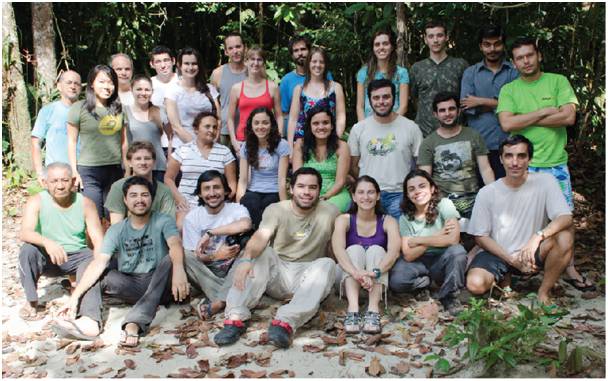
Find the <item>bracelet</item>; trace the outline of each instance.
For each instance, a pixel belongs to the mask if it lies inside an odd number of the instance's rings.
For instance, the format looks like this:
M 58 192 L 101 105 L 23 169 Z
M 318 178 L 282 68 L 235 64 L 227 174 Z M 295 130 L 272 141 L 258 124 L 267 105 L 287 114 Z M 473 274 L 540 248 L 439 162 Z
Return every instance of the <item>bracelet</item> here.
M 244 262 L 253 263 L 254 259 L 252 258 L 242 258 L 237 261 L 240 263 Z

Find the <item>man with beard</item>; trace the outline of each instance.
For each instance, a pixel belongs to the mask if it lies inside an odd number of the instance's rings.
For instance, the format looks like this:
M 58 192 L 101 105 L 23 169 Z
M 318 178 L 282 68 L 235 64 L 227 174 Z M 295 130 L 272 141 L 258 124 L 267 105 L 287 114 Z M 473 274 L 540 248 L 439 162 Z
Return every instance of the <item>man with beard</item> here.
M 498 148 L 501 142 L 508 136 L 501 128 L 495 110 L 498 104 L 498 96 L 501 88 L 506 84 L 516 79 L 519 74 L 511 62 L 507 58 L 505 52 L 506 35 L 500 26 L 488 25 L 479 30 L 479 47 L 483 57 L 481 61 L 467 68 L 464 73 L 461 84 L 461 101 L 467 120 L 467 124 L 481 135 L 489 151 L 488 158 L 493 171 L 497 179 L 504 176 L 505 172 L 498 155 Z
M 462 218 L 470 218 L 476 195 L 480 187 L 475 173 L 478 168 L 486 185 L 494 182 L 494 174 L 488 160 L 488 151 L 483 140 L 478 132 L 469 127 L 463 126 L 458 123 L 460 108 L 458 96 L 454 93 L 448 92 L 440 92 L 435 97 L 432 104 L 433 112 L 439 123 L 439 128 L 424 139 L 420 147 L 418 162 L 419 168 L 429 173 L 445 197 L 447 197 L 453 202 Z
M 381 191 L 381 204 L 385 211 L 397 220 L 401 214 L 400 204 L 403 196 L 403 176 L 416 166 L 415 162 L 422 139 L 422 134 L 418 126 L 412 121 L 392 111 L 393 104 L 395 99 L 395 86 L 390 80 L 384 79 L 370 81 L 367 90 L 368 96 L 374 114 L 359 122 L 352 127 L 348 140 L 348 144 L 351 152 L 351 175 L 355 178 L 364 175 L 372 176 L 379 183 Z
M 233 285 L 227 296 L 224 326 L 214 337 L 215 343 L 221 346 L 235 343 L 245 331 L 251 316 L 250 310 L 256 306 L 264 293 L 278 300 L 291 300 L 279 308 L 268 330 L 268 339 L 274 345 L 280 348 L 289 348 L 295 331 L 315 315 L 322 300 L 329 294 L 335 280 L 335 262 L 328 257 L 335 219 L 339 213 L 339 209 L 325 201 L 319 201 L 319 195 L 322 183 L 321 175 L 313 168 L 303 167 L 293 173 L 290 181 L 293 199 L 271 204 L 264 212 L 261 224 L 248 243 L 235 271 Z
M 447 52 L 448 44 L 448 38 L 447 29 L 444 23 L 439 21 L 430 21 L 424 27 L 424 41 L 429 49 L 429 57 L 415 63 L 412 67 L 410 73 L 411 94 L 416 106 L 416 123 L 426 137 L 438 127 L 437 122 L 432 113 L 432 100 L 439 91 L 451 91 L 458 94 L 463 73 L 468 64 L 464 59 L 449 56 Z
M 81 90 L 81 77 L 77 72 L 70 70 L 61 73 L 57 81 L 56 87 L 59 92 L 60 99 L 42 107 L 39 112 L 33 129 L 31 133 L 31 151 L 34 168 L 36 172 L 39 184 L 43 186 L 43 170 L 41 146 L 42 141 L 45 141 L 46 148 L 44 165 L 47 166 L 52 163 L 57 162 L 69 163 L 67 152 L 67 117 L 68 111 L 72 104 L 77 101 Z
M 506 85 L 501 89 L 496 112 L 503 130 L 512 134 L 521 134 L 532 142 L 535 154 L 530 160 L 529 171 L 550 173 L 557 179 L 563 195 L 571 210 L 575 209 L 566 149 L 567 137 L 566 126 L 575 124 L 578 101 L 571 85 L 566 77 L 559 74 L 542 72 L 540 67 L 542 56 L 533 38 L 520 38 L 513 43 L 511 50 L 514 64 L 521 77 Z M 572 260 L 566 271 L 568 278 L 564 279 L 581 291 L 592 291 L 596 287 L 577 271 Z
M 189 295 L 189 286 L 183 264 L 183 249 L 175 222 L 170 216 L 150 211 L 153 195 L 152 186 L 149 181 L 141 177 L 134 176 L 128 179 L 123 186 L 124 201 L 129 211 L 129 217 L 117 224 L 111 226 L 104 237 L 101 247 L 94 255 L 93 261 L 78 268 L 78 283 L 65 308 L 61 311 L 52 328 L 59 336 L 79 340 L 95 340 L 102 329 L 102 292 L 135 305 L 127 314 L 121 326 L 122 330 L 121 345 L 128 346 L 136 346 L 139 341 L 139 336 L 146 333 L 160 303 L 170 303 L 172 293 L 174 301 L 181 302 Z
M 110 65 L 117 75 L 118 79 L 118 95 L 123 106 L 129 106 L 133 105 L 135 101 L 131 88 L 131 81 L 133 74 L 133 60 L 126 54 L 122 53 L 118 53 L 111 56 Z
M 227 123 L 230 94 L 231 89 L 233 85 L 246 79 L 247 75 L 246 68 L 244 62 L 244 52 L 246 48 L 240 33 L 236 32 L 230 32 L 224 39 L 224 53 L 228 58 L 228 63 L 220 66 L 213 70 L 209 81 L 218 89 L 220 94 L 221 118 L 222 123 L 220 134 L 220 143 L 229 147 L 231 146 Z M 235 114 L 235 125 L 238 124 L 239 115 L 237 107 Z

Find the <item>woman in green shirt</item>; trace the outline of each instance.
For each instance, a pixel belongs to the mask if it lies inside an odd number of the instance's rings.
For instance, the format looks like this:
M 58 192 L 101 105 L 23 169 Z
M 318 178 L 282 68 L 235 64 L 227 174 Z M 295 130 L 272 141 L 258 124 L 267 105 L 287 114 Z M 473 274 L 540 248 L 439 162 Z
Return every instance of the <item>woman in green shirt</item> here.
M 91 199 L 96 205 L 100 218 L 104 217 L 103 203 L 112 184 L 123 176 L 121 164 L 126 147 L 126 137 L 123 125 L 122 107 L 118 95 L 118 80 L 115 71 L 107 65 L 96 65 L 88 74 L 85 100 L 77 102 L 70 108 L 67 119 L 68 145 L 68 156 L 72 170 L 76 178 L 76 186 L 82 188 L 83 195 Z M 79 157 L 76 156 L 76 146 L 79 139 L 81 147 Z

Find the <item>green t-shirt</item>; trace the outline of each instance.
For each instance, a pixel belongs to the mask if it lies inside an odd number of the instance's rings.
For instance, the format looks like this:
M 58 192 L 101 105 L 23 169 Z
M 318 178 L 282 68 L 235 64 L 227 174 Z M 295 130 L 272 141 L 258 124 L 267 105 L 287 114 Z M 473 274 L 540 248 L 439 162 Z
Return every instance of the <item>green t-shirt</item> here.
M 175 202 L 172 194 L 169 188 L 161 182 L 155 181 L 156 185 L 156 192 L 151 207 L 152 211 L 163 213 L 175 218 Z M 110 212 L 119 213 L 126 217 L 127 214 L 127 209 L 124 200 L 122 188 L 128 178 L 122 178 L 112 184 L 104 205 Z
M 453 193 L 460 195 L 478 192 L 479 186 L 476 173 L 478 156 L 487 155 L 488 151 L 480 133 L 463 125 L 461 132 L 456 136 L 447 139 L 442 137 L 435 131 L 425 138 L 420 146 L 417 164 L 421 166 L 432 166 L 432 175 L 433 179 L 445 195 Z
M 111 226 L 104 237 L 101 249 L 102 253 L 110 255 L 118 254 L 118 270 L 125 273 L 148 273 L 154 270 L 162 258 L 166 256 L 169 251 L 167 243 L 167 239 L 174 236 L 179 236 L 175 221 L 168 215 L 152 212 L 149 221 L 144 228 L 137 230 L 132 227 L 130 217 L 117 224 Z
M 123 119 L 122 114 L 114 115 L 109 115 L 107 107 L 96 107 L 97 118 L 87 111 L 84 100 L 72 105 L 68 113 L 67 122 L 79 127 L 80 149 L 80 153 L 78 160 L 78 165 L 92 166 L 115 165 L 121 163 L 121 136 L 123 125 Z
M 68 253 L 79 251 L 87 247 L 86 236 L 86 221 L 84 207 L 84 196 L 80 193 L 73 193 L 73 202 L 71 206 L 65 209 L 58 207 L 46 189 L 39 193 L 40 201 L 40 206 L 36 230 L 41 235 L 59 244 Z
M 500 92 L 496 113 L 507 111 L 516 114 L 523 114 L 533 112 L 545 107 L 558 107 L 570 103 L 578 105 L 578 101 L 568 80 L 562 75 L 551 73 L 542 73 L 541 77 L 536 81 L 529 83 L 520 78 L 513 81 L 503 86 Z M 522 134 L 533 143 L 534 153 L 530 166 L 539 167 L 551 167 L 566 164 L 569 158 L 565 149 L 567 139 L 566 127 L 544 127 L 536 125 L 531 125 L 512 134 Z
M 448 198 L 442 198 L 438 204 L 438 215 L 435 221 L 432 225 L 427 224 L 424 218 L 411 220 L 407 216 L 403 214 L 400 216 L 399 220 L 400 236 L 417 237 L 431 236 L 440 232 L 443 228 L 447 220 L 452 219 L 459 219 L 460 216 L 453 203 Z M 426 253 L 435 253 L 439 254 L 444 252 L 447 248 L 445 247 L 428 247 Z

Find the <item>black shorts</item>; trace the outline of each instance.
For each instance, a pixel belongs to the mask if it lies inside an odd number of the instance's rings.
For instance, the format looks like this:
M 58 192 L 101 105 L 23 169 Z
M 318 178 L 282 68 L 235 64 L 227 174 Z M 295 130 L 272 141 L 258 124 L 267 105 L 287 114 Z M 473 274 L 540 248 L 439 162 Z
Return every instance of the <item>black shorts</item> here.
M 509 265 L 502 259 L 486 251 L 480 251 L 475 257 L 471 263 L 469 269 L 478 268 L 484 269 L 493 275 L 496 282 L 502 281 L 506 274 L 511 273 L 518 275 L 522 275 L 522 273 L 517 269 Z M 540 256 L 540 245 L 535 254 L 535 266 L 540 269 L 544 267 L 544 263 Z

